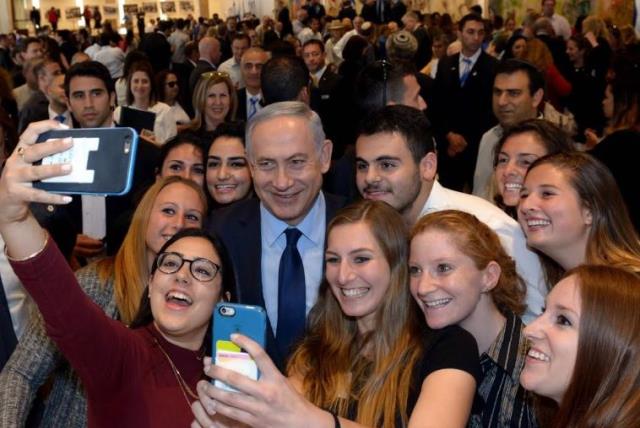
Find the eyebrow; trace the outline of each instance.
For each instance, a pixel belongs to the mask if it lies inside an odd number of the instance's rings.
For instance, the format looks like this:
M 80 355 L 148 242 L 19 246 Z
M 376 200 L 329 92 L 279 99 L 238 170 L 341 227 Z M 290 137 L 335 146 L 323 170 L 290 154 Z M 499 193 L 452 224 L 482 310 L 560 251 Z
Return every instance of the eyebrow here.
M 555 304 L 554 306 L 559 310 L 569 312 L 573 314 L 577 317 L 579 318 L 579 317 L 578 313 L 574 310 L 563 305 L 559 304 Z
M 245 160 L 247 159 L 246 156 L 232 156 L 227 158 L 229 160 Z M 209 155 L 207 158 L 209 159 L 222 160 L 222 157 L 213 155 Z

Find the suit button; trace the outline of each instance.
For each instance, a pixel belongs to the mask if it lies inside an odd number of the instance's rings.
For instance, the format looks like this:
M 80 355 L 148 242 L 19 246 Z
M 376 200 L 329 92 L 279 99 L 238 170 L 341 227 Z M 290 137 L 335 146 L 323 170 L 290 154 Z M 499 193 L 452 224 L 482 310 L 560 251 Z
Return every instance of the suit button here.
M 47 211 L 52 212 L 53 212 L 55 208 L 54 207 L 53 205 L 47 205 Z

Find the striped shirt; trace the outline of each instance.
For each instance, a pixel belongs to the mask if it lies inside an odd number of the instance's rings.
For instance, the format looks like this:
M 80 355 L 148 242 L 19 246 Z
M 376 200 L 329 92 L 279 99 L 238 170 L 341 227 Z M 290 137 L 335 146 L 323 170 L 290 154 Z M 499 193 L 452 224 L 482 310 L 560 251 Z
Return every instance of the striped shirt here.
M 483 377 L 478 387 L 478 395 L 484 403 L 474 406 L 468 425 L 471 428 L 494 428 L 503 427 L 536 428 L 537 424 L 531 401 L 532 395 L 519 384 L 519 376 L 524 366 L 527 349 L 526 340 L 522 333 L 524 325 L 521 319 L 513 313 L 509 313 L 506 318 L 505 326 L 487 352 L 482 354 L 480 359 Z

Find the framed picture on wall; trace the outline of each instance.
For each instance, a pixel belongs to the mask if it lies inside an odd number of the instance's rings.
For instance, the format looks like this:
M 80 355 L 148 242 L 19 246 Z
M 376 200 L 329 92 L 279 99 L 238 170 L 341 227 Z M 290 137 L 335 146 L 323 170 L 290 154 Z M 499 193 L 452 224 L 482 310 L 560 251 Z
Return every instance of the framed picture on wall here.
M 142 3 L 142 10 L 146 13 L 157 13 L 158 11 L 157 3 L 153 2 L 146 2 Z
M 164 2 L 161 2 L 161 9 L 163 13 L 172 13 L 176 12 L 176 6 L 175 1 L 168 1 Z
M 116 6 L 103 6 L 103 10 L 105 15 L 112 16 L 114 16 L 118 14 L 118 10 Z
M 71 7 L 65 9 L 65 19 L 78 19 L 82 16 L 81 11 L 79 7 Z
M 125 4 L 124 6 L 123 4 L 124 12 L 127 14 L 137 14 L 138 12 L 138 5 L 136 4 Z
M 192 2 L 190 1 L 180 1 L 180 10 L 184 12 L 194 12 L 194 7 Z

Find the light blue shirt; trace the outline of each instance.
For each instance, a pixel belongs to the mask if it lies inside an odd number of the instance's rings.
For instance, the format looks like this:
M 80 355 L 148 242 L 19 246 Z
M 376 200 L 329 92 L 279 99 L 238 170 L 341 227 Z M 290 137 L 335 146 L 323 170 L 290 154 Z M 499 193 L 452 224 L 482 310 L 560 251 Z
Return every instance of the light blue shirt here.
M 470 60 L 470 63 L 468 67 L 469 71 L 471 71 L 475 65 L 479 57 L 482 52 L 482 49 L 480 48 L 470 57 L 465 57 L 460 51 L 459 58 L 459 76 L 461 79 L 463 75 L 466 70 L 466 64 L 464 63 L 464 59 L 466 59 Z
M 304 269 L 305 281 L 306 315 L 317 300 L 318 290 L 323 277 L 324 249 L 326 225 L 326 201 L 321 191 L 311 209 L 302 221 L 296 227 L 302 234 L 297 243 L 297 247 L 302 259 Z M 261 227 L 261 271 L 262 289 L 266 309 L 274 334 L 276 333 L 278 318 L 278 277 L 280 260 L 286 245 L 285 230 L 291 226 L 274 216 L 260 203 Z

